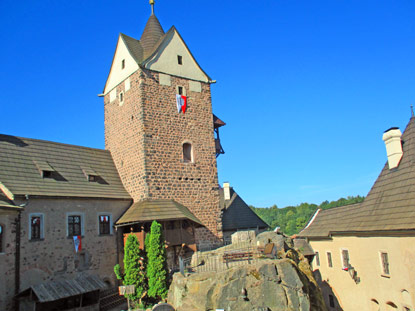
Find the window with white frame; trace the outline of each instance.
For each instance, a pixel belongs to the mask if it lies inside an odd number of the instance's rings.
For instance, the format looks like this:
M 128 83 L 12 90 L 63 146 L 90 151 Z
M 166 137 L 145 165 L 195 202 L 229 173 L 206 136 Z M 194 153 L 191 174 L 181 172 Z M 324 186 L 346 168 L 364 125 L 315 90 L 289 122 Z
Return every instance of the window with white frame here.
M 29 239 L 32 240 L 40 240 L 44 238 L 44 215 L 39 213 L 31 213 L 33 214 L 29 214 L 29 231 L 28 229 L 29 235 Z
M 342 269 L 347 271 L 349 268 L 350 263 L 349 262 L 349 251 L 347 249 L 343 249 L 341 250 L 342 264 Z

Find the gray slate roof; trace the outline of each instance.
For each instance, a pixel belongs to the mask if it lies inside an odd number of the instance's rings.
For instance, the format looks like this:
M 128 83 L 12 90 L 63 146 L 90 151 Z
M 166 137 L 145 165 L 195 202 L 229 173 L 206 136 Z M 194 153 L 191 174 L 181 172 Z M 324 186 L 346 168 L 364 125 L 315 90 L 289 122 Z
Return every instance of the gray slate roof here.
M 225 231 L 229 230 L 229 231 L 233 230 L 253 228 L 259 227 L 260 228 L 268 228 L 269 226 L 255 213 L 231 187 L 230 190 L 230 200 L 224 200 L 224 190 L 220 188 L 220 206 L 223 211 L 223 217 L 222 222 L 223 230 Z
M 52 281 L 32 286 L 24 291 L 18 295 L 18 297 L 25 296 L 32 291 L 36 296 L 40 302 L 48 302 L 55 301 L 61 299 L 79 295 L 90 292 L 106 288 L 106 284 L 100 279 L 96 276 L 88 275 L 86 276 L 82 275 L 77 278 L 78 279 L 68 280 Z
M 130 195 L 125 191 L 109 151 L 53 142 L 5 135 L 0 135 L 0 181 L 15 195 L 26 195 L 72 197 L 105 198 L 131 199 Z M 45 163 L 53 169 L 53 178 L 42 178 L 39 167 L 43 167 Z M 99 175 L 98 182 L 89 182 L 83 170 L 85 167 L 94 171 Z
M 403 156 L 398 167 L 390 170 L 387 162 L 369 193 L 362 203 L 325 210 L 320 210 L 310 225 L 301 231 L 299 235 L 309 237 L 326 237 L 336 232 L 359 232 L 409 230 L 415 230 L 415 120 L 412 116 L 402 136 L 403 146 Z
M 133 223 L 143 222 L 147 222 L 155 220 L 162 221 L 178 219 L 188 219 L 200 225 L 202 225 L 201 221 L 194 216 L 187 207 L 173 200 L 169 199 L 158 199 L 154 200 L 150 199 L 147 199 L 142 201 L 134 203 L 120 218 L 116 223 L 116 225 L 120 226 Z

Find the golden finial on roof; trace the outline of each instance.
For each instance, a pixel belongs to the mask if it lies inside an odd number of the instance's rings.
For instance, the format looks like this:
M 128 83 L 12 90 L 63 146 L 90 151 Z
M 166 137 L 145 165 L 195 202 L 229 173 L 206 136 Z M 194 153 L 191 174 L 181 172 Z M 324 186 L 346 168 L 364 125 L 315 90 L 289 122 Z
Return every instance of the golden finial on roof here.
M 150 0 L 149 2 L 151 6 L 151 14 L 154 15 L 154 8 L 155 0 Z

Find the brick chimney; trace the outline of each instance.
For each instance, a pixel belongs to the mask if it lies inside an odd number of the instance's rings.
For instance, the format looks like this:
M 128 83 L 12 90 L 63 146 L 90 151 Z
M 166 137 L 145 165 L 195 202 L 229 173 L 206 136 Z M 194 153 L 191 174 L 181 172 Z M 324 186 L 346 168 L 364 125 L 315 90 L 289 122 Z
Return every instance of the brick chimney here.
M 398 127 L 393 127 L 384 132 L 383 137 L 383 141 L 385 142 L 388 160 L 389 169 L 395 168 L 398 167 L 398 166 L 403 155 L 402 145 L 401 138 L 402 134 Z
M 223 185 L 224 193 L 224 200 L 227 201 L 225 200 L 230 200 L 230 184 L 227 182 L 226 181 Z

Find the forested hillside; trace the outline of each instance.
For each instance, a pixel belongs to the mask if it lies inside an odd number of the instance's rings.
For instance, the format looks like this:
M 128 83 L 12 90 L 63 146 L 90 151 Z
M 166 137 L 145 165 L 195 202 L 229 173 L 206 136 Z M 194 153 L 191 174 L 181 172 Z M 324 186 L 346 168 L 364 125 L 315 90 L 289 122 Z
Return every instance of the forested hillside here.
M 269 208 L 258 208 L 250 206 L 273 230 L 278 225 L 285 234 L 290 235 L 297 233 L 304 227 L 310 218 L 318 208 L 325 209 L 347 205 L 362 202 L 365 198 L 361 196 L 352 197 L 354 196 L 350 196 L 346 198 L 348 199 L 342 198 L 336 201 L 323 201 L 320 205 L 305 203 L 295 206 L 290 206 L 282 208 L 279 208 L 275 205 Z

